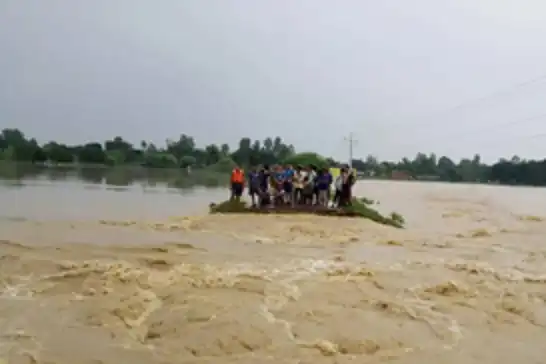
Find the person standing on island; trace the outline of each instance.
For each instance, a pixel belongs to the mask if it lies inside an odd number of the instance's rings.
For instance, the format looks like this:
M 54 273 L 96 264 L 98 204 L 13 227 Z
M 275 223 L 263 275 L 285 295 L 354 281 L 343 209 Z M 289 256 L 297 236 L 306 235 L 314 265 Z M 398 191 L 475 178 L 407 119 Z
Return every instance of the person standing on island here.
M 273 205 L 278 206 L 282 205 L 284 201 L 284 169 L 279 165 L 275 165 L 273 169 L 271 178 L 272 182 L 272 201 Z
M 348 179 L 347 182 L 349 186 L 349 192 L 348 190 L 349 198 L 349 205 L 352 205 L 352 200 L 353 196 L 352 191 L 353 187 L 355 184 L 357 180 L 357 178 L 356 169 L 349 167 L 348 175 Z
M 318 169 L 315 165 L 311 164 L 309 166 L 309 180 L 313 185 L 313 191 L 312 204 L 318 204 L 318 190 L 317 183 L 318 173 Z
M 318 173 L 316 187 L 318 192 L 317 201 L 317 205 L 327 207 L 329 199 L 329 191 L 332 181 L 332 177 L 327 168 L 322 168 L 324 169 L 320 169 Z
M 245 178 L 244 171 L 237 165 L 233 170 L 231 174 L 230 184 L 231 192 L 230 201 L 234 200 L 239 201 L 243 193 L 244 189 Z
M 295 172 L 292 165 L 288 165 L 284 168 L 283 177 L 284 200 L 284 204 L 294 206 L 293 193 L 294 195 L 294 178 Z
M 327 200 L 326 206 L 330 206 L 330 203 L 332 199 L 332 186 L 334 182 L 333 176 L 331 172 L 330 168 L 325 168 L 325 173 L 326 171 L 328 181 Z
M 340 206 L 341 204 L 341 200 L 342 188 L 345 176 L 346 170 L 344 167 L 340 169 L 340 172 L 338 176 L 335 181 L 334 186 L 335 192 L 333 201 L 333 205 L 336 206 Z
M 311 166 L 308 166 L 305 171 L 302 171 L 302 203 L 305 205 L 313 205 L 313 200 L 315 188 L 314 178 L 313 171 Z
M 265 165 L 259 170 L 258 175 L 259 197 L 259 203 L 260 207 L 262 207 L 270 205 L 271 201 L 269 190 L 270 180 L 271 177 L 269 167 L 268 165 Z
M 344 172 L 342 174 L 343 178 L 342 179 L 341 191 L 340 195 L 339 204 L 341 206 L 350 206 L 352 203 L 352 188 L 355 182 L 356 182 L 356 178 L 355 174 L 353 170 L 349 168 L 344 168 Z
M 293 180 L 293 185 L 294 189 L 292 199 L 292 205 L 299 204 L 303 203 L 302 202 L 303 188 L 303 178 L 305 177 L 301 166 L 297 165 L 295 169 Z
M 260 200 L 260 185 L 259 174 L 256 169 L 257 168 L 253 167 L 248 174 L 247 178 L 248 184 L 249 196 L 251 197 L 252 207 L 256 207 L 257 203 L 256 199 Z

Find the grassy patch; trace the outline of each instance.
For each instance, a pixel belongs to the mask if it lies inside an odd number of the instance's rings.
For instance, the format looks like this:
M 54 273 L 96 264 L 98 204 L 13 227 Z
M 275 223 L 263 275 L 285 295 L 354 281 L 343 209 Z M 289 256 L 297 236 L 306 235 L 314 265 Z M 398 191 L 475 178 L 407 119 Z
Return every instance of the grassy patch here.
M 209 206 L 211 213 L 244 213 L 250 211 L 246 202 L 242 201 L 233 201 L 227 200 L 217 204 L 211 203 Z
M 210 213 L 259 213 L 266 214 L 270 213 L 285 214 L 311 214 L 331 216 L 341 216 L 368 219 L 381 224 L 399 228 L 403 228 L 405 224 L 405 220 L 400 214 L 393 212 L 386 217 L 370 206 L 374 201 L 363 198 L 354 198 L 351 206 L 336 209 L 312 206 L 299 206 L 294 208 L 283 206 L 272 208 L 256 209 L 258 208 L 251 208 L 243 201 L 225 201 L 218 204 L 210 204 Z

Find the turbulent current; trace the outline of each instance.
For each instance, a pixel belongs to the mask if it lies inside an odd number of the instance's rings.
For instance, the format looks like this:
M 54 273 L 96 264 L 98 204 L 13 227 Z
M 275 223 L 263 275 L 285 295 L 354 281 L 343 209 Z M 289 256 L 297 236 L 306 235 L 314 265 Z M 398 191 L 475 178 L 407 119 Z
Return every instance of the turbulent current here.
M 263 216 L 219 215 L 181 216 L 157 221 L 125 220 L 61 220 L 9 219 L 0 224 L 0 363 L 94 363 L 384 363 L 543 363 L 546 352 L 546 224 L 546 190 L 466 185 L 370 182 L 358 184 L 356 193 L 381 201 L 377 207 L 384 212 L 395 210 L 405 216 L 409 226 L 402 231 L 364 220 L 306 216 Z

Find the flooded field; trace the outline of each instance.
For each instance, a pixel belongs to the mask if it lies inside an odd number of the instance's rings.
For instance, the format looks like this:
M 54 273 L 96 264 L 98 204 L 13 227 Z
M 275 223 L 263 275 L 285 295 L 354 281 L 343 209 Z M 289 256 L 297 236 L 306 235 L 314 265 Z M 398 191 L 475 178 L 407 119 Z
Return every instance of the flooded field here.
M 104 185 L 33 180 L 0 188 L 0 363 L 113 363 L 425 363 L 544 363 L 546 330 L 546 189 L 424 183 L 367 181 L 358 183 L 355 194 L 381 201 L 377 208 L 384 212 L 399 211 L 409 223 L 406 230 L 398 230 L 363 220 L 304 216 L 268 216 L 206 215 L 206 204 L 226 197 L 225 190 L 199 188 L 181 191 L 138 186 L 116 191 Z

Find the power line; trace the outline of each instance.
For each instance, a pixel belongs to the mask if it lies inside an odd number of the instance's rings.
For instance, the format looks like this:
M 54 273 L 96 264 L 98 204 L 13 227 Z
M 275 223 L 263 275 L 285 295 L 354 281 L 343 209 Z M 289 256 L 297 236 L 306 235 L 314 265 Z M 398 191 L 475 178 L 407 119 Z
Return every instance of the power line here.
M 489 100 L 494 99 L 501 96 L 508 95 L 513 92 L 531 85 L 539 83 L 546 81 L 546 74 L 517 83 L 489 94 L 484 95 L 464 101 L 456 105 L 449 107 L 445 109 L 430 113 L 422 115 L 422 117 L 427 117 L 438 116 L 443 114 L 457 111 L 462 110 L 468 107 L 474 106 L 482 102 Z M 435 122 L 435 120 L 418 123 L 411 124 L 412 127 L 419 126 L 427 126 Z M 391 125 L 391 128 L 397 125 Z M 414 116 L 417 117 L 418 115 Z
M 546 132 L 541 132 L 543 133 L 538 133 L 529 135 L 519 136 L 510 136 L 501 138 L 486 140 L 481 142 L 482 144 L 479 149 L 483 150 L 498 145 L 497 142 L 502 142 L 507 141 L 505 142 L 516 140 L 536 139 L 546 137 Z M 493 144 L 489 144 L 489 142 L 494 142 Z M 544 156 L 546 157 L 546 152 L 545 150 Z
M 499 96 L 502 96 L 509 93 L 521 88 L 537 83 L 541 81 L 546 80 L 546 74 L 535 78 L 521 82 L 515 84 L 506 88 L 496 91 L 496 92 L 478 97 L 459 104 L 446 110 L 447 111 L 455 111 L 463 108 L 469 106 L 485 101 L 492 99 Z
M 510 121 L 494 125 L 487 126 L 482 128 L 478 128 L 467 132 L 451 134 L 446 134 L 433 137 L 436 138 L 441 138 L 446 137 L 450 139 L 445 143 L 449 144 L 455 142 L 460 142 L 463 137 L 471 135 L 474 135 L 478 132 L 484 133 L 492 129 L 497 130 L 501 127 L 505 127 L 509 126 L 522 124 L 546 118 L 546 113 L 541 113 L 533 116 L 521 119 L 511 120 Z M 410 147 L 416 147 L 420 143 L 413 143 L 409 144 L 404 145 Z M 427 139 L 430 140 L 431 136 Z
M 546 137 L 546 132 L 541 132 L 539 133 L 522 136 L 516 136 L 512 135 L 500 138 L 492 139 L 479 142 L 483 144 L 477 149 L 489 149 L 486 147 L 484 148 L 483 143 L 488 144 L 491 142 L 508 141 L 524 139 L 534 139 Z M 507 122 L 484 128 L 477 129 L 483 132 L 491 128 L 498 129 L 499 127 L 506 126 L 517 125 L 544 118 L 546 118 L 546 113 L 536 115 L 522 119 L 512 120 Z M 454 142 L 460 142 L 462 137 L 466 135 L 475 134 L 476 130 L 475 130 L 470 133 L 463 133 L 456 135 L 445 135 L 450 137 L 450 140 L 443 144 L 450 144 Z M 403 146 L 408 147 L 418 147 L 420 143 L 410 144 L 401 145 Z M 454 148 L 449 148 L 441 154 L 447 155 Z M 416 152 L 423 152 L 423 150 L 419 150 Z M 546 147 L 544 155 L 546 156 Z M 397 146 L 401 146 L 400 144 Z
M 436 111 L 428 114 L 428 117 L 445 113 L 461 110 L 467 107 L 475 105 L 485 101 L 494 99 L 500 96 L 507 95 L 515 91 L 517 91 L 528 86 L 546 81 L 546 74 L 545 74 L 520 82 L 516 83 L 492 93 L 480 96 L 460 103 L 456 105 L 443 110 Z M 496 128 L 503 126 L 515 125 L 535 120 L 546 117 L 546 113 L 533 116 L 524 119 L 514 120 L 494 126 Z M 352 160 L 353 151 L 352 153 L 354 140 L 351 133 L 349 137 L 344 139 L 349 142 L 349 154 Z M 429 120 L 428 122 L 416 123 L 412 124 L 411 127 L 418 126 L 426 126 L 432 124 Z M 452 141 L 459 140 L 458 137 L 464 136 L 468 133 L 464 133 L 461 135 L 448 135 Z M 469 134 L 474 134 L 478 131 L 484 131 L 490 128 L 489 127 L 471 131 Z M 398 127 L 395 125 L 389 125 L 389 128 Z M 540 133 L 536 137 L 542 136 Z M 434 119 L 432 123 L 437 122 Z M 427 117 L 427 113 L 423 116 Z
M 510 142 L 516 140 L 536 139 L 546 137 L 546 132 L 537 133 L 529 135 L 517 136 L 510 136 L 480 141 L 480 146 L 473 151 L 472 154 L 479 154 L 485 150 L 487 150 L 498 145 L 498 142 Z M 448 156 L 455 153 L 452 147 L 440 153 L 436 153 L 434 154 Z M 546 150 L 544 155 L 546 158 Z

